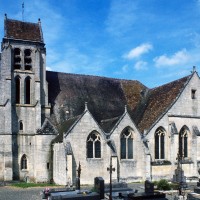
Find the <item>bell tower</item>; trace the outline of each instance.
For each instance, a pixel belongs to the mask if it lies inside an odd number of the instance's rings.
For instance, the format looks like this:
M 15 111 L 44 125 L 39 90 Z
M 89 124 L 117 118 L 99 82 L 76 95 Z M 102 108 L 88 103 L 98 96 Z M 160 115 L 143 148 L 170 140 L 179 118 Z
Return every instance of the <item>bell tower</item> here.
M 8 160 L 2 164 L 4 171 L 4 178 L 10 180 L 12 176 L 17 179 L 23 176 L 23 170 L 20 170 L 20 158 L 25 155 L 29 161 L 29 170 L 34 172 L 34 163 L 31 164 L 30 155 L 34 155 L 32 144 L 34 144 L 34 140 L 32 136 L 36 135 L 38 129 L 40 129 L 45 119 L 45 117 L 49 115 L 50 108 L 48 105 L 48 90 L 46 80 L 46 52 L 41 25 L 40 19 L 35 23 L 24 22 L 7 18 L 5 14 L 4 25 L 4 35 L 1 46 L 0 73 L 0 91 L 1 95 L 0 100 L 1 121 L 0 136 L 6 135 L 7 139 L 5 140 L 4 145 L 8 150 L 10 152 Z M 9 172 L 5 175 L 5 171 Z

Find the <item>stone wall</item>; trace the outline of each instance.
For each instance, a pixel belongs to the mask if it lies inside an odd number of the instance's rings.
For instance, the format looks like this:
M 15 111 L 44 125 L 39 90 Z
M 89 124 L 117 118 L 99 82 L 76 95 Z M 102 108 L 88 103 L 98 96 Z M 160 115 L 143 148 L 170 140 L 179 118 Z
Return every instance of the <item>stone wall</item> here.
M 93 118 L 89 111 L 86 111 L 79 121 L 76 124 L 71 131 L 64 136 L 64 144 L 69 143 L 71 144 L 72 152 L 72 180 L 74 184 L 77 175 L 76 171 L 80 161 L 81 167 L 81 184 L 93 184 L 94 178 L 100 176 L 104 178 L 105 182 L 109 182 L 109 173 L 107 169 L 110 165 L 110 157 L 113 156 L 113 167 L 115 168 L 115 172 L 113 172 L 113 179 L 118 180 L 130 182 L 135 181 L 142 180 L 146 179 L 145 174 L 146 165 L 150 166 L 149 163 L 145 163 L 145 153 L 143 144 L 139 133 L 134 124 L 131 120 L 128 114 L 125 114 L 111 135 L 110 138 L 106 138 L 105 134 Z M 121 133 L 127 126 L 131 126 L 134 131 L 133 154 L 134 154 L 133 159 L 128 159 L 120 160 L 120 137 Z M 60 159 L 61 155 L 64 156 L 64 150 L 62 144 L 54 144 L 54 180 L 56 183 L 60 183 L 65 179 L 58 174 L 65 174 L 65 168 L 59 165 L 65 166 L 64 164 L 67 160 Z M 101 158 L 87 158 L 87 149 L 86 145 L 87 137 L 92 131 L 96 131 L 100 134 L 101 138 Z M 111 139 L 114 143 L 116 151 L 117 152 L 113 152 L 108 144 Z M 67 177 L 71 172 L 67 175 Z
M 153 166 L 152 176 L 157 178 L 161 178 L 164 176 L 172 178 L 174 171 L 177 166 L 177 159 L 176 161 L 178 150 L 178 135 L 182 127 L 185 126 L 189 129 L 188 140 L 188 158 L 185 158 L 185 161 L 183 165 L 184 172 L 186 176 L 198 176 L 197 169 L 197 160 L 199 160 L 200 149 L 198 147 L 199 141 L 199 137 L 194 132 L 193 127 L 196 126 L 200 130 L 199 122 L 200 116 L 200 109 L 199 111 L 200 103 L 200 92 L 199 90 L 200 82 L 199 78 L 195 72 L 191 79 L 179 97 L 178 97 L 173 105 L 158 122 L 156 122 L 146 137 L 149 142 L 149 147 L 153 162 L 159 162 L 159 160 L 155 160 L 155 149 L 154 151 L 155 146 L 154 135 L 157 128 L 162 127 L 166 130 L 165 141 L 165 159 L 160 161 L 160 166 Z M 176 134 L 171 132 L 172 124 L 174 124 L 177 130 Z M 192 99 L 191 90 L 196 90 L 195 94 L 196 98 Z M 169 165 L 165 165 L 165 161 L 169 161 L 172 163 Z
M 53 147 L 53 179 L 56 184 L 65 185 L 67 185 L 68 179 L 70 177 L 67 177 L 67 165 L 65 149 L 63 143 L 55 143 Z

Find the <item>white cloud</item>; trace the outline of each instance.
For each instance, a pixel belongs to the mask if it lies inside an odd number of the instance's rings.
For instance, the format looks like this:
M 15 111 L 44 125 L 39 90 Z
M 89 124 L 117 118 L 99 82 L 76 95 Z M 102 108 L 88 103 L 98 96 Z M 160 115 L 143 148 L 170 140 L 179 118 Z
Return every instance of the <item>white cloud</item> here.
M 46 69 L 48 71 L 53 71 L 52 68 L 47 66 Z
M 142 44 L 138 46 L 135 48 L 134 48 L 128 52 L 128 53 L 124 55 L 124 59 L 125 58 L 129 60 L 137 58 L 144 54 L 149 52 L 149 51 L 153 49 L 153 46 L 149 43 L 146 43 Z
M 158 57 L 154 58 L 154 60 L 156 67 L 160 67 L 167 66 L 165 67 L 169 66 L 182 65 L 187 64 L 190 59 L 190 54 L 186 51 L 188 50 L 184 49 L 182 50 L 177 52 L 172 55 L 173 56 L 162 55 Z
M 139 61 L 135 63 L 137 64 L 134 65 L 134 68 L 138 71 L 143 70 L 147 70 L 147 62 L 143 61 Z

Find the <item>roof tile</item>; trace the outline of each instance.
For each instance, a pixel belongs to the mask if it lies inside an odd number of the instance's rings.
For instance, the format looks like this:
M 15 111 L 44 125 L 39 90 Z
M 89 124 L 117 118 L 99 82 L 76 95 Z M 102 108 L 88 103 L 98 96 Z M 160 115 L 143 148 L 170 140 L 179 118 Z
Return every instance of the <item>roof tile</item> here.
M 43 39 L 39 23 L 34 23 L 24 22 L 16 20 L 9 19 L 5 19 L 5 25 L 4 23 L 5 33 L 5 37 L 7 38 L 18 39 L 32 41 L 43 42 Z

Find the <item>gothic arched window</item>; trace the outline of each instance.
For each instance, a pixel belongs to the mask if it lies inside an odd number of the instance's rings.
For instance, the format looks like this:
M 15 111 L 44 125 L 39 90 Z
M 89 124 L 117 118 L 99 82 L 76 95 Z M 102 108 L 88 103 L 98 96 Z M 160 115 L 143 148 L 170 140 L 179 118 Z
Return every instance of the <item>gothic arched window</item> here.
M 24 94 L 25 98 L 25 104 L 30 104 L 31 96 L 30 97 L 31 91 L 31 78 L 29 77 L 28 76 L 25 80 L 25 96 Z
M 93 132 L 88 136 L 87 141 L 87 158 L 101 158 L 101 143 L 100 134 L 97 132 L 95 131 Z
M 122 132 L 120 140 L 121 146 L 121 159 L 133 159 L 133 137 L 132 130 L 129 128 L 127 128 Z
M 155 135 L 155 159 L 164 159 L 165 157 L 165 130 L 161 127 L 160 127 L 156 130 Z
M 182 157 L 188 157 L 188 129 L 185 127 L 183 127 L 180 132 L 179 135 L 179 155 Z
M 16 104 L 20 104 L 20 77 L 16 77 L 15 80 L 15 102 Z
M 24 154 L 21 159 L 21 170 L 26 169 L 27 169 L 27 156 Z

